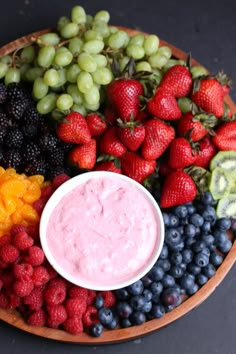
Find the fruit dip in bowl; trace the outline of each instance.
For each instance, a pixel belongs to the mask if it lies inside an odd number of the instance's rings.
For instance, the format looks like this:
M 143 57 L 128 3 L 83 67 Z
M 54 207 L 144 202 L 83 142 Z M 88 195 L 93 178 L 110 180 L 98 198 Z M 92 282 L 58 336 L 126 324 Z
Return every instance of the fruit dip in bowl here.
M 159 207 L 152 195 L 140 184 L 126 176 L 110 172 L 97 171 L 85 173 L 77 176 L 64 183 L 51 197 L 45 207 L 41 217 L 40 226 L 40 236 L 42 247 L 49 262 L 59 274 L 74 284 L 87 288 L 97 290 L 114 290 L 131 284 L 145 275 L 156 262 L 160 254 L 164 240 L 164 225 L 162 215 Z

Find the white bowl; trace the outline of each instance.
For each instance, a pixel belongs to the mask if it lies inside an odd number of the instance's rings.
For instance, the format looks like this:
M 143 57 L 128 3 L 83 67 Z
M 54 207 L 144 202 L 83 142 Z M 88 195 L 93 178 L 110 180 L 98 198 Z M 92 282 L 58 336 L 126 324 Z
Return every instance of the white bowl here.
M 142 278 L 153 266 L 159 257 L 164 241 L 164 226 L 162 214 L 157 203 L 150 193 L 140 184 L 126 176 L 110 172 L 96 171 L 98 172 L 87 172 L 70 179 L 57 189 L 50 198 L 43 211 L 40 222 L 40 240 L 46 257 L 55 270 L 63 277 L 72 283 L 82 287 L 100 291 L 118 289 L 129 285 Z

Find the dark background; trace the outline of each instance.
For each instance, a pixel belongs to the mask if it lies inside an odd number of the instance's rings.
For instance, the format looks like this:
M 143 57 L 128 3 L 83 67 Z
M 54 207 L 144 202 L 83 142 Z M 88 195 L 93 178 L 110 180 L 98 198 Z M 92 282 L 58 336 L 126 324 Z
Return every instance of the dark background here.
M 69 15 L 72 6 L 78 4 L 84 6 L 87 13 L 94 14 L 97 10 L 106 9 L 111 13 L 111 24 L 130 27 L 159 35 L 163 39 L 188 52 L 212 72 L 215 73 L 222 69 L 236 82 L 236 68 L 235 64 L 236 46 L 236 4 L 234 0 L 226 0 L 218 2 L 211 0 L 200 0 L 192 2 L 191 0 L 161 0 L 128 0 L 108 1 L 82 0 L 78 2 L 71 0 L 5 0 L 1 7 L 0 16 L 0 46 L 12 40 L 24 35 L 41 29 L 55 26 L 59 16 Z M 167 327 L 137 340 L 109 346 L 90 347 L 53 341 L 27 334 L 0 321 L 0 353 L 5 354 L 16 354 L 20 353 L 29 354 L 95 353 L 100 354 L 111 352 L 114 354 L 118 353 L 149 354 L 155 353 L 162 354 L 236 354 L 235 342 L 236 292 L 236 270 L 234 266 L 225 279 L 210 297 L 199 307 Z M 234 84 L 231 95 L 236 101 L 236 89 Z

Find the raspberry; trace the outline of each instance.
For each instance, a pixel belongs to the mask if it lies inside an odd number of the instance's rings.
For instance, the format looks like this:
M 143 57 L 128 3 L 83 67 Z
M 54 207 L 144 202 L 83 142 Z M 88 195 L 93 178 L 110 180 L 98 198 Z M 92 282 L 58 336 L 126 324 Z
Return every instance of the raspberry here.
M 1 292 L 0 295 L 0 308 L 4 308 L 4 309 L 8 308 L 9 304 L 8 299 L 5 293 L 3 292 Z
M 27 227 L 24 225 L 20 224 L 16 224 L 12 226 L 10 232 L 11 236 L 15 236 L 18 233 L 23 231 L 27 232 Z
M 91 305 L 93 304 L 96 297 L 96 292 L 93 290 L 88 290 L 87 305 Z
M 32 247 L 28 249 L 28 256 L 25 257 L 25 261 L 33 266 L 38 266 L 42 264 L 45 258 L 44 254 L 41 248 L 37 246 L 32 246 Z
M 1 278 L 0 281 L 0 292 L 3 287 L 3 282 Z
M 33 289 L 33 284 L 32 280 L 22 281 L 24 280 L 18 280 L 14 283 L 13 287 L 14 293 L 20 297 L 23 297 L 29 295 Z
M 0 248 L 5 245 L 8 244 L 10 244 L 12 239 L 12 238 L 10 234 L 7 234 L 0 237 Z
M 26 250 L 32 246 L 33 246 L 34 240 L 30 237 L 26 231 L 21 231 L 17 233 L 16 233 L 14 237 L 13 242 L 14 246 L 19 250 Z
M 1 247 L 0 252 L 0 256 L 2 260 L 6 263 L 14 263 L 17 259 L 19 256 L 19 250 L 18 252 L 17 248 L 10 244 L 5 244 L 5 245 Z
M 70 179 L 70 176 L 69 176 L 65 174 L 61 174 L 59 175 L 58 175 L 53 178 L 52 185 L 53 189 L 55 190 L 65 182 Z
M 10 265 L 5 262 L 0 258 L 0 269 L 4 269 L 8 267 Z
M 104 307 L 110 307 L 114 306 L 116 302 L 116 298 L 113 292 L 111 291 L 102 291 L 101 293 L 100 291 L 98 295 L 102 296 L 104 300 Z
M 66 287 L 60 286 L 54 286 L 49 284 L 48 288 L 45 290 L 44 297 L 45 300 L 48 305 L 55 305 L 60 304 L 65 300 L 66 296 Z
M 33 224 L 35 225 L 30 225 L 27 227 L 28 233 L 35 241 L 39 240 L 39 224 Z
M 68 316 L 71 317 L 74 315 L 82 315 L 85 311 L 87 306 L 86 301 L 85 299 L 81 298 L 75 298 L 73 299 L 67 299 L 65 303 L 65 306 Z
M 48 306 L 47 309 L 47 311 L 49 315 L 48 321 L 54 324 L 58 324 L 56 325 L 58 326 L 64 322 L 67 318 L 67 313 L 65 308 L 63 305 L 59 304 L 59 305 Z
M 75 285 L 73 285 L 69 290 L 69 295 L 71 298 L 75 298 L 80 297 L 86 300 L 87 302 L 88 294 L 88 289 L 83 288 Z
M 25 263 L 22 263 L 14 265 L 13 269 L 13 273 L 16 279 L 26 281 L 30 279 L 33 274 L 33 268 L 31 264 Z
M 35 287 L 39 287 L 45 284 L 49 281 L 50 277 L 48 273 L 46 268 L 42 266 L 37 266 L 39 267 L 35 267 L 33 271 L 32 280 Z
M 45 199 L 45 201 L 47 201 L 53 193 L 54 191 L 52 186 L 50 185 L 46 186 L 41 189 L 41 198 Z
M 44 310 L 40 309 L 34 312 L 28 317 L 27 322 L 29 325 L 34 326 L 44 326 L 46 324 L 47 316 Z
M 88 306 L 84 314 L 83 315 L 82 320 L 83 318 L 83 322 L 86 327 L 90 327 L 90 326 L 99 322 L 98 315 L 98 310 L 93 306 Z
M 46 268 L 49 275 L 50 280 L 55 279 L 58 275 L 58 274 L 54 268 L 47 262 L 45 265 L 45 269 Z
M 70 318 L 69 318 L 63 323 L 63 327 L 66 332 L 67 330 L 67 332 L 75 335 L 83 332 L 83 324 L 81 319 L 82 318 L 78 316 L 74 316 Z
M 58 287 L 66 290 L 68 284 L 66 280 L 64 278 L 58 277 L 56 278 L 51 280 L 49 285 L 53 287 L 56 286 L 54 287 Z
M 43 305 L 43 292 L 42 288 L 34 288 L 29 295 L 25 296 L 23 299 L 24 304 L 28 306 L 30 310 L 39 310 Z
M 15 281 L 13 273 L 8 271 L 7 269 L 6 272 L 2 273 L 0 277 L 1 281 L 2 279 L 4 289 L 11 289 Z
M 20 306 L 21 302 L 21 298 L 15 294 L 14 293 L 10 293 L 8 296 L 8 308 L 10 309 L 14 309 Z

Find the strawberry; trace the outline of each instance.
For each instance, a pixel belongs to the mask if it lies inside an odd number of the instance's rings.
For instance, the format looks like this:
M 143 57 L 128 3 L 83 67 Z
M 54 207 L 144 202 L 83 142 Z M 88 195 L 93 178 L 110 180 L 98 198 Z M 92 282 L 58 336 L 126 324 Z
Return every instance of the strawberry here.
M 123 120 L 129 121 L 131 117 L 136 118 L 139 112 L 140 101 L 139 96 L 141 96 L 145 93 L 142 85 L 139 81 L 132 79 L 126 78 L 128 79 L 118 79 L 109 84 L 107 88 L 107 95 L 108 101 L 113 108 L 117 113 L 119 117 Z
M 192 112 L 188 112 L 183 115 L 179 121 L 177 129 L 178 136 L 183 137 L 189 134 L 189 138 L 194 142 L 201 140 L 208 132 L 208 131 L 198 119 L 193 116 Z
M 166 71 L 160 84 L 160 87 L 164 89 L 166 93 L 178 98 L 181 97 L 187 96 L 190 92 L 192 85 L 192 78 L 189 69 L 185 66 L 179 64 L 171 67 Z
M 93 170 L 96 171 L 107 171 L 116 173 L 121 174 L 121 170 L 118 166 L 117 168 L 115 161 L 103 161 L 105 162 L 101 162 L 97 164 Z
M 215 155 L 217 151 L 214 145 L 213 145 L 208 137 L 205 137 L 204 139 L 199 142 L 199 149 L 196 154 L 195 157 L 194 165 L 205 168 L 208 168 L 209 164 L 211 160 Z
M 88 125 L 84 117 L 84 116 L 77 112 L 72 112 L 66 116 L 63 122 L 59 123 L 57 128 L 57 132 L 58 138 L 65 142 L 73 143 L 78 144 L 85 144 L 89 142 L 91 138 L 91 136 Z
M 196 196 L 196 192 L 197 192 L 195 183 L 189 175 L 183 171 L 179 170 L 170 173 L 166 178 L 163 185 L 161 195 L 160 204 L 162 208 L 168 208 L 174 206 L 183 204 L 194 200 Z
M 139 148 L 143 141 L 145 137 L 145 130 L 144 126 L 140 125 L 136 125 L 135 122 L 129 122 L 122 124 L 122 120 L 117 130 L 117 133 L 119 138 L 124 145 L 131 151 L 135 151 Z
M 113 109 L 109 106 L 107 106 L 104 110 L 104 117 L 107 123 L 111 125 L 115 124 L 117 117 L 117 116 Z
M 159 87 L 156 91 L 156 92 L 152 98 L 148 101 L 147 105 L 147 109 L 150 114 L 164 120 L 175 120 L 180 118 L 182 113 L 180 109 L 174 96 L 169 94 L 170 93 L 166 93 L 164 89 L 160 88 Z
M 236 151 L 236 121 L 230 121 L 232 122 L 227 122 L 223 123 L 220 127 L 219 126 L 215 132 L 215 136 L 213 136 L 212 141 L 216 148 L 220 150 L 232 150 Z
M 193 153 L 192 148 L 188 140 L 184 138 L 180 137 L 173 140 L 170 145 L 169 154 L 168 166 L 174 169 L 176 169 L 183 168 L 193 164 L 195 160 L 195 153 Z
M 192 96 L 191 97 L 194 103 L 200 107 L 200 108 L 206 112 L 214 114 L 217 118 L 221 117 L 224 113 L 224 91 L 222 88 L 221 84 L 214 78 L 207 78 L 200 80 L 200 81 L 198 90 L 193 90 Z
M 151 119 L 145 123 L 145 137 L 144 141 L 142 145 L 142 155 L 144 159 L 149 160 L 154 160 L 161 156 L 168 147 L 170 143 L 175 137 L 175 132 L 173 127 L 167 124 L 160 120 L 155 119 Z
M 107 128 L 107 124 L 104 120 L 100 115 L 93 113 L 95 114 L 88 114 L 86 118 L 90 133 L 92 137 L 95 136 L 99 135 L 103 133 L 104 133 Z
M 96 141 L 93 139 L 86 144 L 74 147 L 70 152 L 68 158 L 71 163 L 77 167 L 81 169 L 93 169 L 94 166 L 96 162 Z
M 134 152 L 127 152 L 120 158 L 121 164 L 121 168 L 124 174 L 140 183 L 142 183 L 144 180 L 146 178 L 153 173 L 154 173 L 156 166 L 156 161 L 154 160 L 147 161 Z
M 101 139 L 100 144 L 100 152 L 111 155 L 115 157 L 118 157 L 122 155 L 126 152 L 126 148 L 122 142 L 119 139 L 117 135 L 117 127 L 113 126 L 114 127 L 110 127 L 105 133 Z

